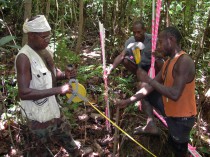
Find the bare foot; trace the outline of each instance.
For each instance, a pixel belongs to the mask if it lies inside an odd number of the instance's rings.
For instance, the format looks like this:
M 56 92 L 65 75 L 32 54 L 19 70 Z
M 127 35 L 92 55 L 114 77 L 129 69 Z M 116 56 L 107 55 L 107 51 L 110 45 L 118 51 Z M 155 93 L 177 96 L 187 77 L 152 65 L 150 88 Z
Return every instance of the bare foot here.
M 143 126 L 136 127 L 134 130 L 134 134 L 144 134 L 159 135 L 160 133 L 160 132 L 156 125 L 155 126 L 154 122 L 149 122 L 147 125 Z

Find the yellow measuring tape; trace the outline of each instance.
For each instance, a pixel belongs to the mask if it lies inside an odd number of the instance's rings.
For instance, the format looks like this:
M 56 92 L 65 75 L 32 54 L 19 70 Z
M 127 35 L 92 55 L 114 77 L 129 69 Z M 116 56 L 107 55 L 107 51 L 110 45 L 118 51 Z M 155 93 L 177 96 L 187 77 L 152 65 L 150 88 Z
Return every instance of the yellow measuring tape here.
M 86 98 L 86 90 L 83 85 L 79 84 L 77 80 L 74 79 L 73 81 L 72 78 L 69 82 L 72 86 L 73 91 L 72 94 L 68 94 L 66 95 L 69 99 L 68 103 L 71 103 L 71 101 L 76 102 L 78 102 L 83 101 L 88 103 L 101 115 L 112 124 L 124 134 L 128 137 L 138 145 L 141 147 L 150 154 L 155 157 L 157 156 L 155 155 L 147 149 L 132 137 L 122 129 L 115 123 L 105 115 Z M 73 98 L 75 97 L 76 99 Z

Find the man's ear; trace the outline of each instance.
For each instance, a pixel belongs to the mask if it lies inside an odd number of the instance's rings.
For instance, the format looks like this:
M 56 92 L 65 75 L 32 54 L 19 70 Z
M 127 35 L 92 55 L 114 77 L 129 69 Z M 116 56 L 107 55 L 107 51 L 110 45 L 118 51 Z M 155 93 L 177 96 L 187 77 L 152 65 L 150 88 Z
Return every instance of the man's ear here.
M 32 38 L 34 35 L 34 33 L 33 32 L 29 32 L 27 33 L 28 37 Z
M 174 36 L 170 35 L 169 38 L 170 41 L 174 43 L 177 42 L 176 38 Z
M 168 42 L 168 46 L 170 47 L 175 44 L 173 43 L 176 43 L 176 38 L 174 36 L 170 35 L 167 37 Z
M 33 32 L 28 32 L 27 35 L 28 33 L 28 38 L 30 38 L 32 40 L 36 39 L 36 34 Z

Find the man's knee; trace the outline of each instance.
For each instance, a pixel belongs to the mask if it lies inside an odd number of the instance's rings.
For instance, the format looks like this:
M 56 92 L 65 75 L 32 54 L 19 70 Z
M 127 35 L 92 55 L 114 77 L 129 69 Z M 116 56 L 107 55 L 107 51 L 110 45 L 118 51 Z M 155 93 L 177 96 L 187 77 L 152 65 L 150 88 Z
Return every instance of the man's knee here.
M 122 65 L 128 65 L 130 61 L 126 58 L 124 58 L 122 63 L 124 64 Z
M 124 58 L 122 62 L 122 63 L 125 67 L 126 69 L 130 71 L 134 74 L 136 75 L 137 67 L 137 65 L 135 63 L 130 60 L 126 58 Z

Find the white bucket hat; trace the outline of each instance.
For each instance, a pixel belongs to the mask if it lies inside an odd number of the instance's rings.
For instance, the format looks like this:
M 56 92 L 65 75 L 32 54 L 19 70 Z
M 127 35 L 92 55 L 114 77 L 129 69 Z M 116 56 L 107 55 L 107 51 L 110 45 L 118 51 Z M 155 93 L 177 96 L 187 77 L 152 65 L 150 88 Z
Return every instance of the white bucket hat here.
M 38 17 L 31 21 L 27 21 L 29 20 L 27 18 L 23 25 L 23 29 L 24 33 L 33 32 L 46 32 L 51 30 L 51 28 L 47 20 L 44 15 L 38 15 Z

